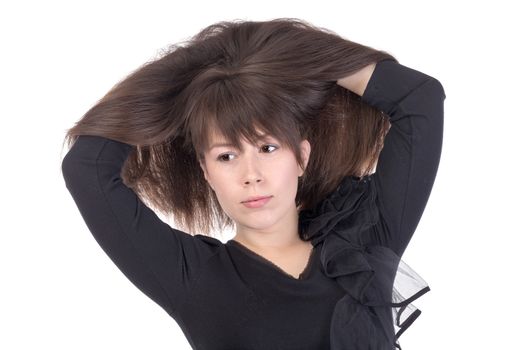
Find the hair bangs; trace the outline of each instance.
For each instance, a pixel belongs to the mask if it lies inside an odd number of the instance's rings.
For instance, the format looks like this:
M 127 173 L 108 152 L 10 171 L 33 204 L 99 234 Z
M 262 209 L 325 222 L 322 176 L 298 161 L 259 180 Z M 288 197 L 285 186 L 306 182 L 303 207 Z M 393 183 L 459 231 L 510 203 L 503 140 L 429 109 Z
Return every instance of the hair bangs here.
M 242 151 L 243 149 L 241 141 L 243 139 L 254 145 L 269 136 L 273 137 L 285 147 L 293 150 L 298 160 L 300 159 L 298 144 L 301 140 L 298 126 L 293 122 L 294 118 L 290 118 L 290 110 L 287 105 L 281 101 L 274 95 L 243 83 L 243 78 L 239 75 L 234 77 L 230 75 L 219 79 L 215 78 L 213 83 L 208 85 L 207 89 L 203 90 L 199 100 L 189 117 L 189 127 L 192 138 L 193 146 L 199 158 L 203 158 L 205 152 L 209 150 L 214 136 Z

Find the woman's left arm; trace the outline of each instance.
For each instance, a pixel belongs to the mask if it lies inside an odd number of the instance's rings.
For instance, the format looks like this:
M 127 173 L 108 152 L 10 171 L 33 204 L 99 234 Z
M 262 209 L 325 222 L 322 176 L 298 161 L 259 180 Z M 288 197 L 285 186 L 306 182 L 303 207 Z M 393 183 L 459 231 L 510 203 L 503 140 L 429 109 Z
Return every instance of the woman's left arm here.
M 388 232 L 377 232 L 369 240 L 389 247 L 401 256 L 409 243 L 422 215 L 430 195 L 439 165 L 442 146 L 444 118 L 444 101 L 446 97 L 443 86 L 437 79 L 389 59 L 386 59 L 364 68 L 348 77 L 338 80 L 338 84 L 361 96 L 362 100 L 384 112 L 389 118 L 391 126 L 384 140 L 384 146 L 379 156 L 374 176 L 378 190 L 378 204 L 388 228 Z
M 376 62 L 370 64 L 349 76 L 337 80 L 337 84 L 351 91 L 360 96 L 362 96 L 371 77 L 376 66 Z

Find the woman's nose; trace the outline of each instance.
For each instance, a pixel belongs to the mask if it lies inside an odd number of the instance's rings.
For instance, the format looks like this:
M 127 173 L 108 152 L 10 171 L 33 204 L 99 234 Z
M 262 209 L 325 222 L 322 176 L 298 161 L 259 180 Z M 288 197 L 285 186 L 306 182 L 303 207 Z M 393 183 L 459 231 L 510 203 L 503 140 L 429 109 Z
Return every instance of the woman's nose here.
M 254 183 L 258 183 L 262 181 L 263 177 L 261 169 L 261 165 L 256 155 L 248 155 L 244 157 L 243 165 L 242 169 L 243 169 L 242 175 L 243 180 L 246 185 Z

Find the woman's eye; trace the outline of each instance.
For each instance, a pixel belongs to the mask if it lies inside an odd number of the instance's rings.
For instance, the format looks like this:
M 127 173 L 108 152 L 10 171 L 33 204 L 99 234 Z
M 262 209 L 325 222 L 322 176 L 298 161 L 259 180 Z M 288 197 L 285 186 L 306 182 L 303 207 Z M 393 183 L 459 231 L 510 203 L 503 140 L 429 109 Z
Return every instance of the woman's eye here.
M 263 148 L 267 147 L 271 147 L 269 148 L 274 147 L 276 149 L 279 147 L 272 145 L 264 145 Z
M 225 153 L 227 154 L 222 154 L 217 157 L 218 160 L 222 162 L 229 161 L 226 159 L 224 159 L 231 155 L 230 153 Z
M 230 159 L 228 157 L 234 155 L 231 153 L 223 153 L 225 154 L 220 154 L 217 158 L 218 161 L 223 162 L 229 162 Z M 271 149 L 272 147 L 276 149 L 280 148 L 279 147 L 274 145 L 269 144 L 261 146 L 261 149 L 266 150 L 269 148 Z M 263 151 L 263 153 L 273 153 L 273 151 L 271 150 L 267 152 Z

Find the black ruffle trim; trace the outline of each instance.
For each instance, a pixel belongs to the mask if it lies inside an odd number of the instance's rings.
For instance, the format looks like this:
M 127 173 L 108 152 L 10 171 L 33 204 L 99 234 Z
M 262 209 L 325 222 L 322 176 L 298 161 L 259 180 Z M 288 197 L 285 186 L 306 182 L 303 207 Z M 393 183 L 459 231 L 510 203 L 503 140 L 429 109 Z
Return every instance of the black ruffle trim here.
M 325 274 L 339 283 L 347 294 L 336 303 L 331 323 L 331 350 L 382 350 L 401 349 L 398 339 L 422 312 L 411 303 L 430 290 L 428 284 L 414 271 L 389 247 L 377 245 L 363 244 L 363 234 L 372 229 L 379 229 L 380 214 L 377 203 L 377 191 L 374 173 L 360 178 L 353 176 L 344 177 L 339 186 L 312 210 L 300 211 L 299 221 L 301 236 L 306 240 L 312 240 L 314 246 L 324 240 L 320 257 Z

